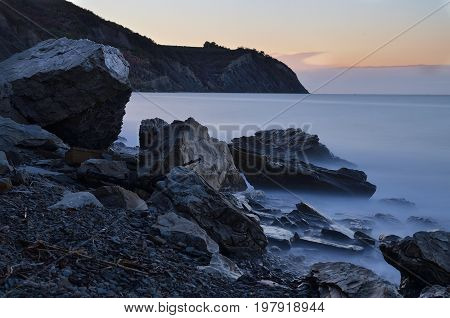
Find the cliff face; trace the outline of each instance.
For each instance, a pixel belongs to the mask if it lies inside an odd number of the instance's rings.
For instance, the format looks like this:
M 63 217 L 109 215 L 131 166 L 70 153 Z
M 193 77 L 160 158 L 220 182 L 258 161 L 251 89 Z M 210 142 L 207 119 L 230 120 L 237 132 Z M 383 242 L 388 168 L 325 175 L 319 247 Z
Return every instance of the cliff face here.
M 130 80 L 134 90 L 170 92 L 180 91 L 199 92 L 236 92 L 259 93 L 307 93 L 294 72 L 281 62 L 254 50 L 244 49 L 231 50 L 211 45 L 200 48 L 168 46 L 159 45 L 149 39 L 119 25 L 105 20 L 88 11 L 63 0 L 4 0 L 8 5 L 0 2 L 0 60 L 6 59 L 13 54 L 29 48 L 46 39 L 65 37 L 75 39 L 86 38 L 99 43 L 119 48 L 130 63 Z

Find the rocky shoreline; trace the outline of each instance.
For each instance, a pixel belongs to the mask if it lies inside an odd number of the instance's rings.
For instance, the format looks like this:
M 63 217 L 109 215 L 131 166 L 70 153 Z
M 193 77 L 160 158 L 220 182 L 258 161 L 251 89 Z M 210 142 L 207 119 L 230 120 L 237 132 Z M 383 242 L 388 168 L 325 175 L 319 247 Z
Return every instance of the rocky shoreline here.
M 320 193 L 333 193 L 345 197 L 371 198 L 377 187 L 368 182 L 366 173 L 354 169 L 354 165 L 333 155 L 317 137 L 295 129 L 259 132 L 254 136 L 235 139 L 229 145 L 210 137 L 207 128 L 191 118 L 169 124 L 160 119 L 144 119 L 139 131 L 140 147 L 130 148 L 117 141 L 126 103 L 130 93 L 127 62 L 118 50 L 85 40 L 77 41 L 61 39 L 47 41 L 0 63 L 0 85 L 0 261 L 0 297 L 335 297 L 448 297 L 450 281 L 449 231 L 418 232 L 412 237 L 401 238 L 394 235 L 375 238 L 370 233 L 371 220 L 332 220 L 306 202 L 299 202 L 289 214 L 266 206 L 252 192 L 246 191 L 246 179 L 257 187 L 301 188 Z M 306 266 L 307 252 L 301 257 L 283 253 L 296 246 L 358 255 L 372 249 L 380 249 L 387 262 L 401 272 L 402 278 L 398 287 L 384 280 L 368 269 L 348 263 L 330 262 Z M 411 208 L 411 202 L 391 199 L 385 202 Z M 336 171 L 320 166 L 325 162 L 341 166 Z M 373 218 L 388 219 L 389 215 L 380 214 Z

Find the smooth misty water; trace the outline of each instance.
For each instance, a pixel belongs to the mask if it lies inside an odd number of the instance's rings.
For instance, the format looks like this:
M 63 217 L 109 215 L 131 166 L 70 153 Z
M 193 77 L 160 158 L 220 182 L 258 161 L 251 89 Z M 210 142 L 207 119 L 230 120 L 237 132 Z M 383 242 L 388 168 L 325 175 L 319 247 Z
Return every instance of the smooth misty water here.
M 299 202 L 303 200 L 311 203 L 332 218 L 341 218 L 345 215 L 361 217 L 374 215 L 379 212 L 390 213 L 403 221 L 410 216 L 428 216 L 438 221 L 441 228 L 446 230 L 450 229 L 450 96 L 314 95 L 308 97 L 285 112 L 286 108 L 305 97 L 300 95 L 210 94 L 134 94 L 128 106 L 122 134 L 132 146 L 137 144 L 139 124 L 142 119 L 158 117 L 170 122 L 176 119 L 184 119 L 191 117 L 210 128 L 210 134 L 225 141 L 244 135 L 252 135 L 256 130 L 278 127 L 286 128 L 291 127 L 306 128 L 309 133 L 318 134 L 322 142 L 330 148 L 334 154 L 355 163 L 369 175 L 369 181 L 379 186 L 377 192 L 370 202 L 311 195 L 297 192 L 277 191 L 266 192 L 266 203 L 289 212 Z M 387 278 L 398 281 L 398 274 L 382 261 L 378 254 L 365 257 L 354 257 L 351 261 L 370 267 Z M 405 198 L 416 203 L 418 208 L 411 211 L 380 206 L 376 200 L 382 198 Z M 377 227 L 373 235 L 384 234 L 409 235 L 422 228 L 403 224 L 392 227 Z M 343 258 L 332 254 L 318 256 L 316 260 L 335 260 Z

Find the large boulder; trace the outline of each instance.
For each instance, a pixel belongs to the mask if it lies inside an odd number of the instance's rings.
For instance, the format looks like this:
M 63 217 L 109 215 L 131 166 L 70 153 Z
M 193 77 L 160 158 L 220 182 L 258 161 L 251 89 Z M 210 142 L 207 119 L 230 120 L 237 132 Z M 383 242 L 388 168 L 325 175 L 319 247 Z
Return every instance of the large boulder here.
M 160 119 L 146 120 L 142 122 L 140 130 L 140 145 L 141 149 L 140 160 L 140 173 L 143 175 L 150 175 L 154 176 L 167 174 L 173 168 L 179 166 L 187 166 L 195 171 L 211 186 L 217 190 L 246 190 L 246 185 L 244 180 L 235 166 L 233 159 L 226 143 L 222 142 L 210 137 L 207 128 L 201 125 L 192 118 L 190 118 L 185 121 L 175 121 L 169 125 Z
M 325 298 L 396 298 L 401 297 L 395 286 L 384 280 L 368 269 L 349 263 L 338 262 L 334 263 L 320 263 L 313 265 L 308 278 L 309 283 L 316 292 L 316 297 Z
M 285 161 L 296 160 L 318 164 L 323 163 L 341 167 L 350 167 L 355 166 L 351 163 L 339 158 L 332 154 L 328 148 L 321 143 L 318 136 L 309 134 L 300 129 L 289 128 L 285 130 L 280 129 L 276 129 L 256 132 L 254 136 L 237 138 L 233 139 L 230 145 L 231 148 L 241 149 L 246 152 L 254 153 L 262 156 L 266 156 L 275 159 L 281 159 Z
M 418 232 L 411 237 L 407 237 L 403 239 L 396 237 L 388 237 L 383 239 L 380 245 L 380 248 L 386 261 L 401 272 L 401 277 L 400 292 L 406 297 L 419 297 L 423 289 L 433 285 L 450 286 L 450 232 L 437 231 L 435 232 Z
M 148 211 L 148 207 L 145 201 L 144 201 L 135 193 L 125 189 L 119 186 L 104 186 L 91 191 L 91 192 L 105 207 L 110 208 L 119 208 L 136 211 Z
M 233 145 L 231 149 L 237 168 L 244 173 L 249 182 L 254 186 L 270 188 L 282 188 L 297 189 L 314 192 L 327 192 L 340 195 L 364 197 L 370 198 L 376 192 L 376 186 L 367 181 L 367 175 L 361 171 L 344 168 L 337 170 L 331 170 L 313 165 L 300 160 L 272 157 L 258 152 L 254 152 L 250 149 L 239 148 Z
M 6 153 L 10 162 L 17 164 L 39 157 L 63 157 L 68 148 L 60 138 L 36 125 L 28 125 L 20 124 L 8 118 L 0 117 L 0 150 Z
M 131 94 L 131 90 L 128 78 L 129 64 L 117 49 L 87 40 L 73 40 L 63 38 L 44 41 L 25 51 L 14 55 L 0 63 L 0 115 L 24 124 L 37 124 L 58 136 L 71 146 L 75 146 L 92 149 L 106 149 L 116 140 L 122 126 L 122 120 L 125 113 L 125 106 Z
M 156 189 L 151 198 L 150 201 L 156 208 L 159 213 L 173 212 L 189 220 L 194 221 L 207 232 L 210 237 L 219 244 L 222 252 L 245 255 L 262 253 L 267 245 L 267 239 L 259 223 L 254 219 L 246 215 L 244 210 L 240 210 L 223 195 L 210 186 L 201 176 L 194 171 L 190 169 L 182 167 L 177 167 L 172 169 L 165 179 L 157 183 Z

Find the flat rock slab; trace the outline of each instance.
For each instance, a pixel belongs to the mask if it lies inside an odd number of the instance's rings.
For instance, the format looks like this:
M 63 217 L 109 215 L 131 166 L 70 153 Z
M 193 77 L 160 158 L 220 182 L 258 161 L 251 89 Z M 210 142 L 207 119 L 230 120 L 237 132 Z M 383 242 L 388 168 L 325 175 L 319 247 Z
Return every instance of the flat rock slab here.
M 317 289 L 320 298 L 396 298 L 401 297 L 395 286 L 384 280 L 368 269 L 348 263 L 336 262 L 338 263 L 320 263 L 313 265 L 309 276 L 312 283 Z

